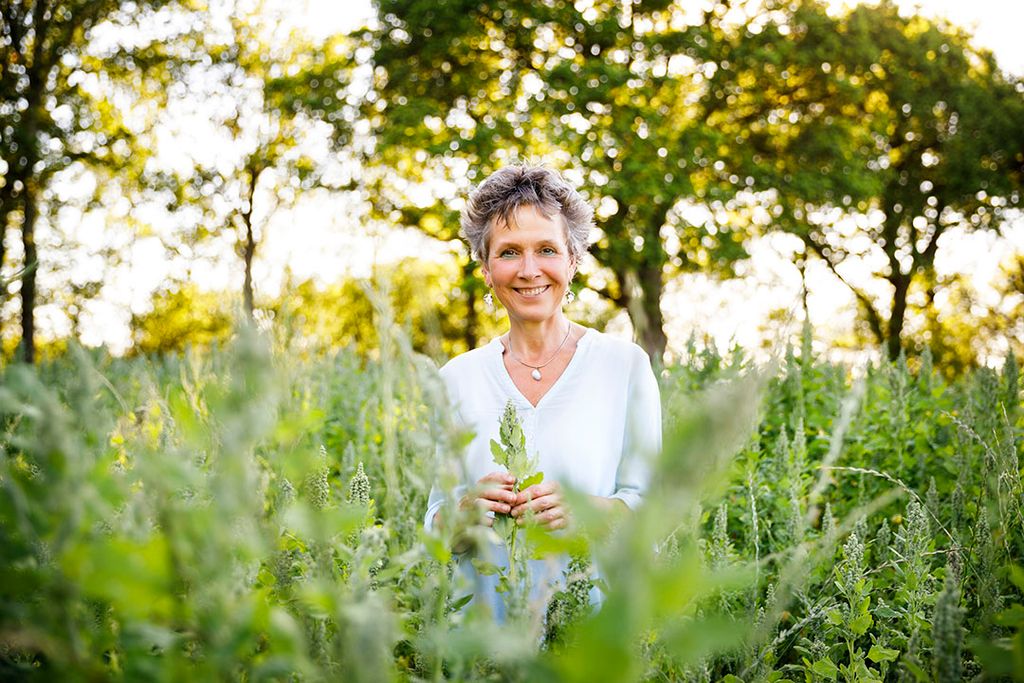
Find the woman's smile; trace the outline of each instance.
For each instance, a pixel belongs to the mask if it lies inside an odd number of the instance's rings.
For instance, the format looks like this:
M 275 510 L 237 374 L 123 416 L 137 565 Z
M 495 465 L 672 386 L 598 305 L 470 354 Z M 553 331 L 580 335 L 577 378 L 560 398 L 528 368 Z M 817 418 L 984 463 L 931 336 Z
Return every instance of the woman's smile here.
M 528 298 L 534 298 L 546 292 L 550 287 L 550 285 L 545 285 L 541 286 L 536 286 L 528 288 L 513 288 L 518 293 Z

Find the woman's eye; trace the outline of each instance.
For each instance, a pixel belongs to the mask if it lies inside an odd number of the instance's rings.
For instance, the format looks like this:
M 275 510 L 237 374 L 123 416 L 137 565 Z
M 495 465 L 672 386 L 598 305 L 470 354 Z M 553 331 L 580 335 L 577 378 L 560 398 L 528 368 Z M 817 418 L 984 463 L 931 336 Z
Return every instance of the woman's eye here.
M 506 249 L 501 252 L 499 256 L 503 258 L 513 257 L 518 253 L 513 249 Z
M 551 247 L 545 247 L 540 251 L 545 255 L 553 255 L 557 253 L 555 249 Z

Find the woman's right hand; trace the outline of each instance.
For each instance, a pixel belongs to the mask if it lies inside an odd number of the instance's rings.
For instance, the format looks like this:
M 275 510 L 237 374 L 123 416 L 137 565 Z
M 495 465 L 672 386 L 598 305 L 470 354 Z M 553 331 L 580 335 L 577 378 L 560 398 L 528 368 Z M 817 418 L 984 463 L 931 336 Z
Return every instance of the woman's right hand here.
M 484 513 L 491 512 L 498 514 L 509 514 L 517 499 L 514 489 L 515 480 L 508 472 L 500 471 L 494 471 L 479 479 L 474 488 L 460 500 L 459 506 L 461 510 L 476 508 Z M 493 526 L 493 515 L 484 514 L 482 522 L 488 526 Z

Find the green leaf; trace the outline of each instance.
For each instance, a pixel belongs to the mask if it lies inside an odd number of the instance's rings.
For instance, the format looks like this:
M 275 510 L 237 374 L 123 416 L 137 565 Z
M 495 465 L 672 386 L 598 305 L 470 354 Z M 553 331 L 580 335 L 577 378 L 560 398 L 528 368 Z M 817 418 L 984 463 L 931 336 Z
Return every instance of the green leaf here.
M 1018 604 L 1014 604 L 1001 612 L 995 615 L 994 619 L 995 623 L 1001 626 L 1012 627 L 1018 625 L 1024 625 L 1024 605 Z
M 495 564 L 474 558 L 471 562 L 478 573 L 482 575 L 494 575 L 498 574 L 500 570 Z
M 491 452 L 495 463 L 501 466 L 508 468 L 508 456 L 499 443 L 492 439 L 491 438 L 490 443 Z
M 451 551 L 447 544 L 439 537 L 434 534 L 427 533 L 424 531 L 419 534 L 422 543 L 433 558 L 442 564 L 446 564 L 451 558 Z
M 874 643 L 867 654 L 867 658 L 876 663 L 895 661 L 899 656 L 899 651 L 894 649 L 884 648 Z
M 929 674 L 918 664 L 912 659 L 908 657 L 903 657 L 901 663 L 906 669 L 912 673 L 916 681 L 920 683 L 925 683 L 931 680 Z
M 470 594 L 465 595 L 451 603 L 449 608 L 451 612 L 458 612 L 473 599 L 474 595 L 473 593 L 468 593 Z
M 871 626 L 873 622 L 873 617 L 869 614 L 863 614 L 852 620 L 849 625 L 850 631 L 856 635 L 864 635 Z
M 863 599 L 858 606 L 858 611 L 863 614 L 868 612 L 870 604 L 870 595 L 866 595 Z
M 1024 568 L 1018 565 L 1012 564 L 1008 566 L 1010 580 L 1020 590 L 1024 591 Z
M 542 482 L 544 478 L 543 472 L 538 472 L 524 479 L 520 483 L 520 490 L 525 489 Z
M 504 514 L 495 514 L 493 526 L 494 531 L 503 539 L 507 539 L 515 527 L 515 521 L 511 516 Z
M 810 667 L 812 672 L 829 680 L 836 680 L 838 673 L 838 669 L 832 661 L 826 657 L 826 658 L 815 661 Z
M 827 617 L 830 623 L 837 626 L 842 625 L 844 621 L 843 615 L 839 609 L 832 609 L 827 613 Z
M 899 617 L 899 613 L 895 611 L 887 606 L 881 605 L 875 609 L 875 614 L 880 617 L 887 619 L 891 619 Z
M 970 642 L 971 649 L 977 656 L 984 666 L 986 673 L 994 677 L 1002 676 L 1007 677 L 1013 675 L 1016 664 L 1011 640 L 1007 638 L 997 639 L 993 641 L 983 638 L 973 638 Z

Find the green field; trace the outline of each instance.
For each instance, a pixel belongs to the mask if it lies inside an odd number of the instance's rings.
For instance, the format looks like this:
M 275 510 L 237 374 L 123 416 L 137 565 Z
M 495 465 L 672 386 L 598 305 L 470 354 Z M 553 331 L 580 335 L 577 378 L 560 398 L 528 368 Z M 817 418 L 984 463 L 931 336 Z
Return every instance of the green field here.
M 452 535 L 425 535 L 420 524 L 431 481 L 451 484 L 461 436 L 453 432 L 434 364 L 411 351 L 401 335 L 389 335 L 373 359 L 342 350 L 306 358 L 255 335 L 241 334 L 225 349 L 159 358 L 114 359 L 81 351 L 35 369 L 12 365 L 0 376 L 0 680 L 694 680 L 890 681 L 1020 680 L 1024 674 L 1024 494 L 1020 467 L 1021 401 L 1016 361 L 948 383 L 923 358 L 910 370 L 904 361 L 852 371 L 790 349 L 772 369 L 697 349 L 661 374 L 666 436 L 653 487 L 640 511 L 611 525 L 581 505 L 577 517 L 603 575 L 604 607 L 593 615 L 573 604 L 570 590 L 511 623 L 498 624 L 471 602 L 453 570 Z M 578 539 L 529 534 L 536 552 L 565 551 Z

